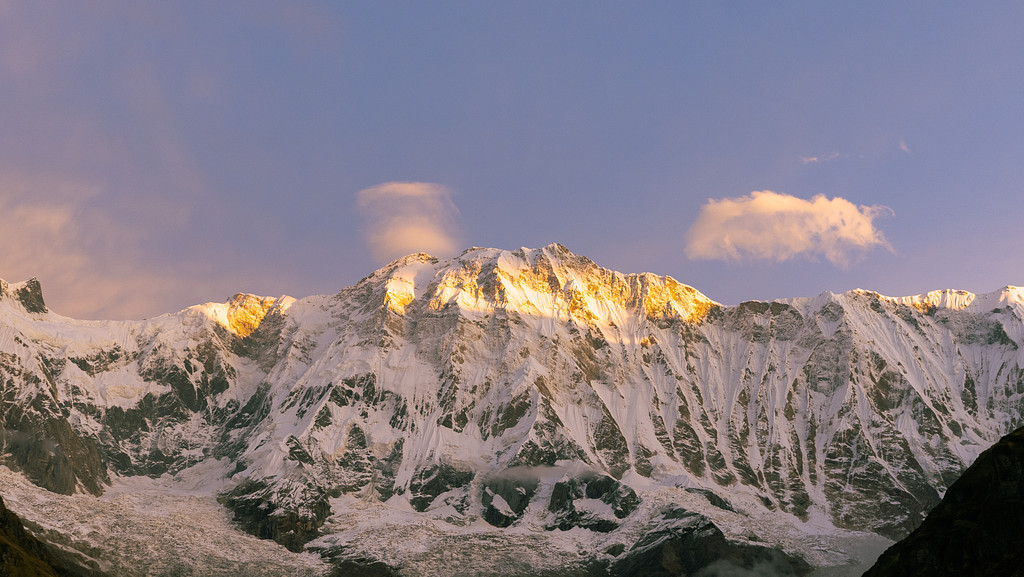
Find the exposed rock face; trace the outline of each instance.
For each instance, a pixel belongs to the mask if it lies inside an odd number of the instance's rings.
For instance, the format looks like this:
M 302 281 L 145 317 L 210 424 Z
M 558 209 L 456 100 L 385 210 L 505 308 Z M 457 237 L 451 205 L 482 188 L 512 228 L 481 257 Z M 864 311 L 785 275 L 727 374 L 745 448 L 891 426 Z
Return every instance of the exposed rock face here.
M 103 483 L 108 482 L 107 469 L 101 458 L 98 440 L 72 426 L 55 394 L 52 376 L 44 370 L 37 372 L 27 371 L 17 355 L 0 350 L 0 461 L 23 473 L 34 482 L 51 491 L 66 494 L 81 490 L 97 495 L 101 493 Z
M 422 512 L 432 505 L 440 497 L 444 496 L 445 504 L 450 505 L 460 512 L 464 512 L 468 504 L 469 495 L 466 489 L 474 477 L 474 472 L 466 470 L 462 470 L 446 463 L 442 463 L 418 469 L 414 474 L 408 486 L 410 498 L 410 504 L 418 511 Z
M 1024 576 L 1024 548 L 1020 542 L 1024 533 L 1024 427 L 1008 435 L 982 454 L 948 490 L 942 500 L 928 515 L 919 528 L 884 552 L 864 577 L 904 576 Z
M 609 574 L 614 577 L 671 577 L 708 574 L 713 575 L 749 574 L 781 576 L 804 575 L 812 569 L 805 561 L 773 548 L 728 541 L 718 527 L 706 517 L 677 507 L 672 507 L 663 512 L 662 521 L 631 548 L 628 554 L 609 568 Z
M 44 301 L 40 282 L 35 277 L 22 283 L 12 284 L 0 279 L 0 301 L 9 298 L 14 302 L 18 303 L 25 312 L 32 313 L 44 313 L 49 312 Z
M 367 562 L 363 563 L 350 560 L 344 560 L 337 563 L 335 569 L 331 572 L 330 577 L 397 577 L 398 573 L 392 568 L 381 562 Z
M 483 517 L 489 523 L 497 527 L 508 527 L 521 518 L 535 495 L 539 484 L 538 480 L 528 479 L 510 479 L 501 478 L 488 481 L 484 486 L 481 502 L 483 509 Z
M 335 295 L 278 300 L 245 295 L 140 322 L 77 322 L 48 313 L 31 284 L 5 285 L 0 303 L 0 460 L 53 491 L 100 493 L 111 476 L 174 475 L 210 459 L 223 459 L 230 471 L 222 500 L 246 529 L 297 550 L 320 534 L 333 498 L 361 498 L 468 523 L 478 514 L 495 527 L 512 527 L 531 514 L 549 527 L 615 531 L 631 520 L 653 486 L 688 487 L 725 512 L 742 501 L 803 520 L 818 512 L 838 526 L 899 538 L 911 531 L 981 449 L 1024 422 L 1024 290 L 1011 287 L 982 296 L 950 291 L 900 299 L 864 292 L 725 307 L 671 278 L 609 271 L 557 244 L 534 250 L 472 249 L 447 262 L 417 254 L 396 261 Z M 536 483 L 511 472 L 553 469 L 566 478 Z
M 315 486 L 303 487 L 296 492 L 304 498 L 302 507 L 285 508 L 280 506 L 279 496 L 274 494 L 274 489 L 263 482 L 246 480 L 227 493 L 221 496 L 220 502 L 233 511 L 235 519 L 247 532 L 262 538 L 271 539 L 283 545 L 293 552 L 298 552 L 303 549 L 303 545 L 318 534 L 318 529 L 324 522 L 330 510 L 326 495 Z
M 35 277 L 29 280 L 15 285 L 12 285 L 0 280 L 0 299 L 4 296 L 11 295 L 18 301 L 27 313 L 44 313 L 49 312 L 44 301 L 40 282 Z
M 554 521 L 549 529 L 567 530 L 577 527 L 607 533 L 617 528 L 620 521 L 630 515 L 640 503 L 640 499 L 632 489 L 608 476 L 598 475 L 585 475 L 576 477 L 564 478 L 555 484 L 547 509 L 554 514 Z

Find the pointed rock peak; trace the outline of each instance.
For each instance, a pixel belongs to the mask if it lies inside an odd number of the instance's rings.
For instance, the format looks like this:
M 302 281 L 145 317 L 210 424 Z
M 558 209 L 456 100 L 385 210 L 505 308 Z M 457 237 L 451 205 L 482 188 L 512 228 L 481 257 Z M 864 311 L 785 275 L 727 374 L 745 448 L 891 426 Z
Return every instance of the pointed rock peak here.
M 514 251 L 495 251 L 486 253 L 487 257 L 495 260 L 497 268 L 508 273 L 516 273 L 529 271 L 535 274 L 551 275 L 553 280 L 558 279 L 558 286 L 564 285 L 570 277 L 572 272 L 581 274 L 592 269 L 599 268 L 594 262 L 584 256 L 576 255 L 563 245 L 556 243 L 552 243 L 542 248 L 534 249 L 522 247 Z
M 238 293 L 228 301 L 227 320 L 229 329 L 241 338 L 247 337 L 258 328 L 268 312 L 280 300 L 270 297 L 262 297 L 250 294 Z
M 451 261 L 442 261 L 438 258 L 422 252 L 408 255 L 392 262 L 361 281 L 369 281 L 374 288 L 372 289 L 380 300 L 372 299 L 375 307 L 386 308 L 403 315 L 405 307 L 424 291 L 425 287 L 433 278 L 439 266 L 447 266 Z
M 48 312 L 42 293 L 41 285 L 37 278 L 33 277 L 27 281 L 11 284 L 0 279 L 0 298 L 5 298 L 10 297 L 17 301 L 28 313 L 44 313 Z

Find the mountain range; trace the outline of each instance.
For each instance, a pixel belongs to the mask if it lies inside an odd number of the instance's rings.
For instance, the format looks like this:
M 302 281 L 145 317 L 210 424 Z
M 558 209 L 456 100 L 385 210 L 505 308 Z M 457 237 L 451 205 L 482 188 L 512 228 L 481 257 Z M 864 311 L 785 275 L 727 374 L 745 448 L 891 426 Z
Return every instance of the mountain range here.
M 306 574 L 495 575 L 662 575 L 766 567 L 780 574 L 844 574 L 917 528 L 946 491 L 985 448 L 1024 423 L 1024 288 L 1008 287 L 982 296 L 952 289 L 896 299 L 865 290 L 724 306 L 668 276 L 614 273 L 556 243 L 540 249 L 470 249 L 450 260 L 410 254 L 336 294 L 295 299 L 244 295 L 141 321 L 78 321 L 48 310 L 39 282 L 0 283 L 0 452 L 4 497 L 34 533 L 81 557 L 84 565 L 113 574 Z M 198 544 L 174 536 L 199 526 L 215 537 Z

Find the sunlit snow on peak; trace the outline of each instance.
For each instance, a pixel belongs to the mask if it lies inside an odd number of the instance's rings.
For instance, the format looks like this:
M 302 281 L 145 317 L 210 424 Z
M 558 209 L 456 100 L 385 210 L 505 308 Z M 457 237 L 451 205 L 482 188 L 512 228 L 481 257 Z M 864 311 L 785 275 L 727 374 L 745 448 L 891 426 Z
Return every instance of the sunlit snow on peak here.
M 692 323 L 701 321 L 713 308 L 720 306 L 693 288 L 670 278 L 647 273 L 628 275 L 602 268 L 587 258 L 576 255 L 560 244 L 552 244 L 539 249 L 520 248 L 514 251 L 476 247 L 468 249 L 456 258 L 442 261 L 422 254 L 404 257 L 379 270 L 365 280 L 384 290 L 377 306 L 399 315 L 405 315 L 416 302 L 430 310 L 440 312 L 453 307 L 466 317 L 487 315 L 499 310 L 522 317 L 527 323 L 536 320 L 538 330 L 545 335 L 545 326 L 555 320 L 598 328 L 608 341 L 633 343 L 636 318 L 659 319 L 676 319 Z
M 207 317 L 239 337 L 244 338 L 248 336 L 258 329 L 264 318 L 275 309 L 281 312 L 288 309 L 297 300 L 291 297 L 283 296 L 276 298 L 243 293 L 238 293 L 224 303 L 206 303 L 202 305 L 196 305 L 182 312 L 187 314 L 191 312 Z

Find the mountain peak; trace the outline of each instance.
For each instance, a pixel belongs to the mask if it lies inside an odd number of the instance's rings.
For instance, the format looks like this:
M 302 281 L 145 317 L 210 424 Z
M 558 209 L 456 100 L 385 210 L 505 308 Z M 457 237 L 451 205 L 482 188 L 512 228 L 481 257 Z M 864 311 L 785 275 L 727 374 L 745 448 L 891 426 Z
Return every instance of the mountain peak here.
M 484 312 L 496 309 L 509 309 L 532 316 L 574 318 L 580 322 L 614 326 L 637 310 L 649 318 L 678 318 L 691 322 L 699 320 L 712 308 L 719 305 L 695 289 L 674 280 L 649 273 L 625 274 L 600 267 L 588 258 L 577 255 L 561 244 L 553 243 L 538 249 L 522 248 L 512 251 L 493 248 L 472 247 L 454 258 L 441 261 L 425 255 L 410 255 L 391 263 L 367 278 L 384 283 L 383 298 L 375 304 L 402 315 L 411 303 L 424 297 L 426 306 L 439 309 L 454 305 L 467 312 Z
M 28 280 L 18 283 L 8 283 L 0 278 L 0 298 L 13 297 L 28 313 L 44 313 L 48 312 L 42 293 L 41 285 L 38 278 L 34 277 Z

